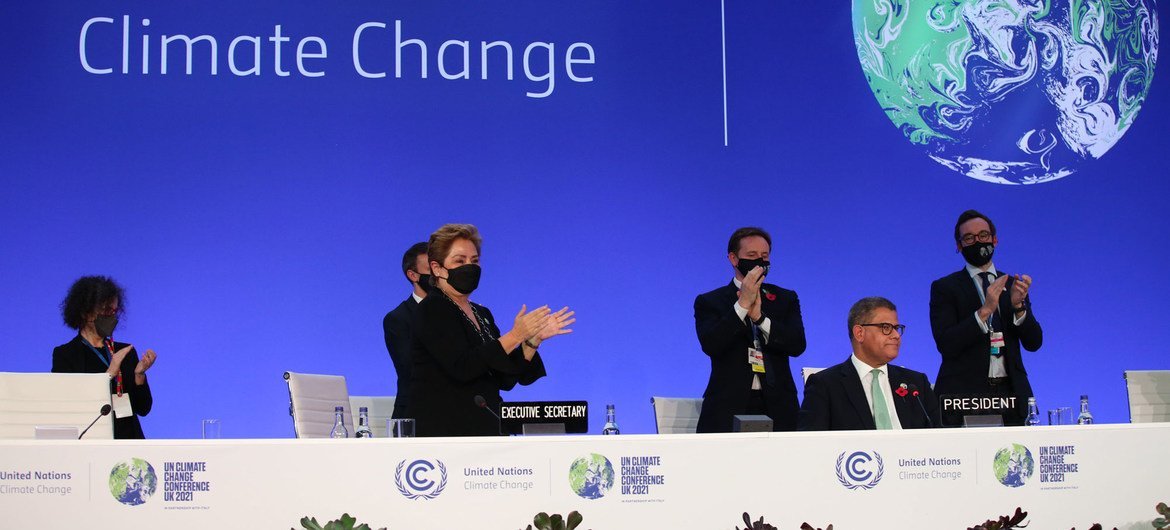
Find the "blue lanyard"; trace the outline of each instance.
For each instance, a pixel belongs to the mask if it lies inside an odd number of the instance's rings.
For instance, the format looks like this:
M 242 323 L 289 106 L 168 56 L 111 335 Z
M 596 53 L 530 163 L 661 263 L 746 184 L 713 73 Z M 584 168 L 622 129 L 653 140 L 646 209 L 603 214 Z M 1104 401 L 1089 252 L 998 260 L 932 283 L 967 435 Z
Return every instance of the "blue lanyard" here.
M 82 341 L 102 362 L 106 367 L 110 367 L 110 362 L 98 349 L 93 346 L 83 337 L 81 337 Z

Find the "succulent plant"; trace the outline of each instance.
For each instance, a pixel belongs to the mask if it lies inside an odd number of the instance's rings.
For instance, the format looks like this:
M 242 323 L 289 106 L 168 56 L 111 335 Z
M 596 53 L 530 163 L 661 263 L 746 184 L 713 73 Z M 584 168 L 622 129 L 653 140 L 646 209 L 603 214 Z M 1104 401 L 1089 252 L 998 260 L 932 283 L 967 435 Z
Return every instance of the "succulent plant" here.
M 821 530 L 823 529 L 815 528 L 805 521 L 801 526 L 801 530 Z M 824 530 L 833 530 L 833 525 L 829 524 Z
M 1027 516 L 1028 513 L 1017 507 L 1013 515 L 1009 516 L 1001 516 L 996 520 L 990 520 L 972 527 L 967 530 L 1004 530 L 1018 528 L 1023 528 L 1028 526 L 1022 522 Z
M 747 512 L 744 512 L 742 516 L 745 524 L 744 530 L 778 530 L 775 526 L 765 523 L 762 516 L 760 517 L 758 521 L 753 522 Z M 739 530 L 738 525 L 735 530 Z
M 532 525 L 528 525 L 527 530 L 534 530 L 534 524 L 536 530 L 572 530 L 579 526 L 583 520 L 583 516 L 577 511 L 572 511 L 566 517 L 559 514 L 550 515 L 544 512 L 539 513 L 534 517 Z
M 352 517 L 348 513 L 344 513 L 339 519 L 327 522 L 323 527 L 315 518 L 304 517 L 300 520 L 301 526 L 307 530 L 371 530 L 371 527 L 365 523 L 358 525 L 356 518 Z M 384 527 L 378 530 L 387 530 Z
M 1165 503 L 1160 503 L 1155 507 L 1160 517 L 1159 517 L 1152 521 L 1151 525 L 1156 529 L 1161 530 L 1165 530 L 1170 529 L 1170 507 Z

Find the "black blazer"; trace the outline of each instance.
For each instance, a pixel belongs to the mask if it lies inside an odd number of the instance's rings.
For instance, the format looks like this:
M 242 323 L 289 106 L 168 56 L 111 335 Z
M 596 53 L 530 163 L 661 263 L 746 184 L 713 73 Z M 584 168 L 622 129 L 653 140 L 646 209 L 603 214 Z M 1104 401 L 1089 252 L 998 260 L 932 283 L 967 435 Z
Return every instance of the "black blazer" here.
M 986 392 L 990 360 L 990 337 L 981 330 L 974 314 L 981 305 L 978 289 L 966 270 L 964 269 L 934 281 L 931 286 L 930 303 L 930 319 L 933 336 L 942 358 L 935 389 L 938 395 Z M 1016 396 L 1022 419 L 1026 414 L 1026 400 L 1033 395 L 1021 354 L 1021 346 L 1028 351 L 1037 351 L 1042 345 L 1042 330 L 1035 316 L 1029 299 L 1025 298 L 1026 316 L 1019 326 L 1014 324 L 1010 298 L 1010 289 L 1015 280 L 1008 280 L 1007 287 L 1009 291 L 1000 296 L 998 321 L 1003 329 L 1005 345 L 1001 350 L 1007 375 L 1011 378 L 1012 390 Z
M 705 392 L 697 428 L 697 432 L 731 432 L 733 415 L 746 413 L 753 373 L 747 360 L 747 351 L 752 343 L 751 328 L 736 315 L 733 305 L 737 302 L 737 289 L 733 282 L 696 297 L 694 308 L 697 335 L 703 352 L 710 358 L 711 372 Z M 760 378 L 763 396 L 769 411 L 773 411 L 774 431 L 795 431 L 798 403 L 788 357 L 800 356 L 807 347 L 798 298 L 795 292 L 765 283 L 761 292 L 761 312 L 771 320 L 769 338 L 763 345 L 765 372 Z
M 810 375 L 805 385 L 804 399 L 800 411 L 799 430 L 806 431 L 837 430 L 875 430 L 876 426 L 858 373 L 848 357 L 845 362 Z M 903 429 L 926 428 L 939 425 L 938 403 L 926 375 L 919 372 L 893 365 L 886 365 L 897 416 Z M 922 405 L 910 394 L 901 397 L 896 392 L 901 384 L 914 385 L 920 390 Z M 926 413 L 931 417 L 928 423 Z
M 148 380 L 144 385 L 136 385 L 134 371 L 139 359 L 136 350 L 132 350 L 124 357 L 120 368 L 123 380 L 123 391 L 128 394 L 134 414 L 129 417 L 118 417 L 114 414 L 113 430 L 115 439 L 145 439 L 138 416 L 147 416 L 151 410 L 153 402 Z M 79 335 L 71 341 L 53 349 L 51 372 L 58 373 L 104 373 L 108 368 L 89 347 Z M 116 393 L 116 380 L 110 380 L 110 394 Z M 126 346 L 126 343 L 115 342 L 113 350 L 117 351 Z M 108 361 L 109 355 L 104 348 L 99 348 L 106 356 Z
M 416 419 L 416 436 L 488 436 L 500 434 L 498 421 L 487 410 L 481 410 L 475 403 L 475 395 L 482 395 L 490 407 L 497 411 L 501 402 L 500 391 L 513 389 L 516 384 L 528 385 L 547 374 L 539 353 L 530 361 L 525 360 L 520 347 L 506 353 L 498 340 L 482 341 L 474 327 L 464 317 L 461 310 L 441 292 L 434 291 L 419 303 L 412 333 L 413 337 L 410 402 L 404 416 Z M 486 319 L 492 337 L 499 337 L 500 332 L 488 308 L 473 303 L 477 312 Z
M 419 303 L 415 301 L 413 295 L 402 302 L 393 310 L 386 314 L 383 320 L 383 325 L 385 344 L 392 361 L 397 377 L 397 387 L 394 408 L 392 414 L 392 418 L 403 418 L 410 401 L 409 393 L 411 366 L 410 357 L 412 346 L 411 329 Z

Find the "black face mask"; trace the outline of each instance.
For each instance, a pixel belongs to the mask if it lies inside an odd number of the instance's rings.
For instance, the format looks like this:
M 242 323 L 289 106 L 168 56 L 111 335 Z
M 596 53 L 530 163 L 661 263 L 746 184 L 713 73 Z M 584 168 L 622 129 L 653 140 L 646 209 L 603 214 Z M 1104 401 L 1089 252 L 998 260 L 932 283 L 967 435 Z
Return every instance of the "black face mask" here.
M 744 277 L 753 269 L 757 266 L 763 267 L 765 276 L 767 275 L 771 263 L 765 259 L 748 259 L 740 258 L 738 262 L 737 269 Z
M 432 276 L 429 274 L 419 273 L 419 279 L 417 283 L 422 289 L 424 291 L 429 291 L 433 287 L 432 280 Z
M 994 245 L 989 242 L 987 243 L 977 243 L 961 248 L 961 252 L 965 260 L 974 267 L 981 267 L 990 262 L 994 253 Z
M 118 319 L 113 316 L 97 316 L 94 321 L 95 330 L 98 335 L 103 338 L 107 338 L 111 337 L 118 323 Z
M 448 271 L 447 283 L 454 289 L 460 293 L 466 295 L 471 294 L 478 286 L 482 271 L 480 265 L 473 263 L 469 263 L 449 270 Z

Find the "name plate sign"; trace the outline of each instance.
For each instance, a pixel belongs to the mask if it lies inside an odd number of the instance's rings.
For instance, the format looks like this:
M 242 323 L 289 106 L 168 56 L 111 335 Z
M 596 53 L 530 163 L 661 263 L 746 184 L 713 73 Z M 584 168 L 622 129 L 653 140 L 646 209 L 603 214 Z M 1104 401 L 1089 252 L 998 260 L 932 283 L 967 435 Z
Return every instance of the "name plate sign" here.
M 534 425 L 539 424 L 564 424 L 566 433 L 588 433 L 588 405 L 586 401 L 539 401 L 537 402 L 506 402 L 501 404 L 499 411 L 502 432 L 510 434 L 522 434 L 524 424 Z
M 942 420 L 943 425 L 950 426 L 959 426 L 964 425 L 964 417 L 969 416 L 998 415 L 1008 417 L 1013 417 L 1017 409 L 1018 401 L 1016 396 L 1009 396 L 982 394 L 948 394 L 939 397 Z

